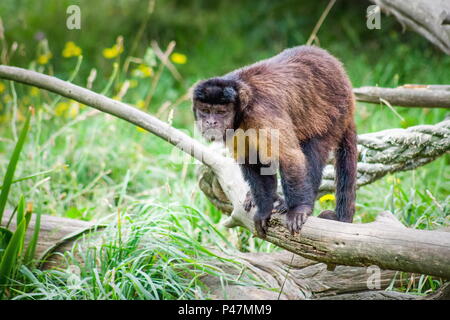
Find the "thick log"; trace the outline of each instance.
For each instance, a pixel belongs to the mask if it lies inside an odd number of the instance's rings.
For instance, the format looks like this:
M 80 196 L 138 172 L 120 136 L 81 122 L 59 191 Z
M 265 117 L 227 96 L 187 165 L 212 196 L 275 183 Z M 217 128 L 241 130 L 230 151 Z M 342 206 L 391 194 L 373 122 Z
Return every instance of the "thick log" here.
M 427 108 L 450 108 L 450 91 L 446 90 L 440 90 L 429 88 L 406 87 L 392 88 L 385 88 L 366 86 L 367 87 L 354 88 L 353 91 L 357 100 L 359 101 L 379 104 L 386 100 L 391 106 L 396 106 Z

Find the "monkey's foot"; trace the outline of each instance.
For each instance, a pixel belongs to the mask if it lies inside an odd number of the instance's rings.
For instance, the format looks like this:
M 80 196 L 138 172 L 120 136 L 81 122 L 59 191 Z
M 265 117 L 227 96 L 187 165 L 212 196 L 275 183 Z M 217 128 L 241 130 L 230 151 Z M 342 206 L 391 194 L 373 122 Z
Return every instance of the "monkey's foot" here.
M 266 218 L 260 216 L 256 214 L 254 217 L 255 228 L 256 230 L 257 236 L 264 239 L 266 236 L 266 234 L 268 227 L 270 219 L 270 215 Z
M 289 209 L 286 215 L 286 226 L 292 235 L 299 232 L 309 216 L 312 214 L 312 208 L 308 206 L 302 205 L 296 207 L 295 208 Z
M 274 200 L 274 207 L 272 211 L 272 213 L 276 213 L 283 214 L 287 212 L 288 210 L 287 206 L 284 199 L 281 197 L 277 195 L 275 199 Z
M 318 217 L 321 218 L 326 219 L 339 221 L 338 220 L 335 212 L 331 210 L 325 210 L 320 213 Z
M 254 204 L 253 198 L 250 191 L 248 191 L 246 195 L 246 199 L 245 199 L 243 204 L 244 208 L 245 211 L 248 212 L 254 207 L 255 207 L 255 202 Z

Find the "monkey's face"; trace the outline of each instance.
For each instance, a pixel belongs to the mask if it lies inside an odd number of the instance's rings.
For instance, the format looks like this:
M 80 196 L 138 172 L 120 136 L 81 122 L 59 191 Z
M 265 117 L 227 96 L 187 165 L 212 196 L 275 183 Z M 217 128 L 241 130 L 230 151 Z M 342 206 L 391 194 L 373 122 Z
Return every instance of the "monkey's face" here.
M 194 100 L 194 109 L 197 126 L 201 133 L 207 140 L 212 141 L 220 140 L 225 141 L 227 129 L 233 129 L 235 114 L 234 103 L 224 104 L 209 104 Z

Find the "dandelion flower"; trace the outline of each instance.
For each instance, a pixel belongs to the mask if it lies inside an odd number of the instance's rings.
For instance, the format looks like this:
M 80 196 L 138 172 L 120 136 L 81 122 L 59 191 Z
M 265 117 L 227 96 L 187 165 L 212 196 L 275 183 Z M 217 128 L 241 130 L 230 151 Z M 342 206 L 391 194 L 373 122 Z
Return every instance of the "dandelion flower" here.
M 325 194 L 324 196 L 320 197 L 319 202 L 322 203 L 326 202 L 327 201 L 335 201 L 335 196 L 332 194 Z
M 73 101 L 70 105 L 67 116 L 71 118 L 75 118 L 78 114 L 79 112 L 79 104 L 75 101 Z
M 108 59 L 112 59 L 115 58 L 120 55 L 123 51 L 123 46 L 119 44 L 116 44 L 112 47 L 103 49 L 103 56 Z
M 139 100 L 136 102 L 136 106 L 140 109 L 143 109 L 145 106 L 145 101 L 143 100 Z
M 142 72 L 143 76 L 146 77 L 151 77 L 153 73 L 153 72 L 152 68 L 143 64 L 141 64 L 138 68 L 139 71 Z
M 30 95 L 34 97 L 36 97 L 40 94 L 40 90 L 38 88 L 34 87 L 33 86 L 30 90 Z
M 52 54 L 50 53 L 45 53 L 47 54 L 42 54 L 38 56 L 37 61 L 39 64 L 43 65 L 47 64 L 52 57 Z
M 175 52 L 170 57 L 172 62 L 178 64 L 186 64 L 187 60 L 187 56 L 183 54 Z
M 137 68 L 133 70 L 132 74 L 135 76 L 143 78 L 150 77 L 153 75 L 153 69 L 145 64 L 140 64 Z
M 66 42 L 65 46 L 62 52 L 62 56 L 66 58 L 74 57 L 76 56 L 80 56 L 82 53 L 82 49 L 76 45 L 73 41 L 69 41 L 67 42 Z
M 69 108 L 70 107 L 68 102 L 61 102 L 57 104 L 55 110 L 55 115 L 59 117 L 60 116 L 64 115 L 65 113 Z

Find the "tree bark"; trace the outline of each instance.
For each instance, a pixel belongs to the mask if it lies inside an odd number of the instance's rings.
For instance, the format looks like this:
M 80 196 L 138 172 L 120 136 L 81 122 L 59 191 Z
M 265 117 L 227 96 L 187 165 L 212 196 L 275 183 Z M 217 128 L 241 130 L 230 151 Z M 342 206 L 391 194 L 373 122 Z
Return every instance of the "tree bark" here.
M 371 0 L 376 4 L 387 14 L 393 14 L 398 21 L 402 25 L 404 29 L 409 28 L 420 34 L 447 54 L 450 54 L 450 2 L 446 0 Z

